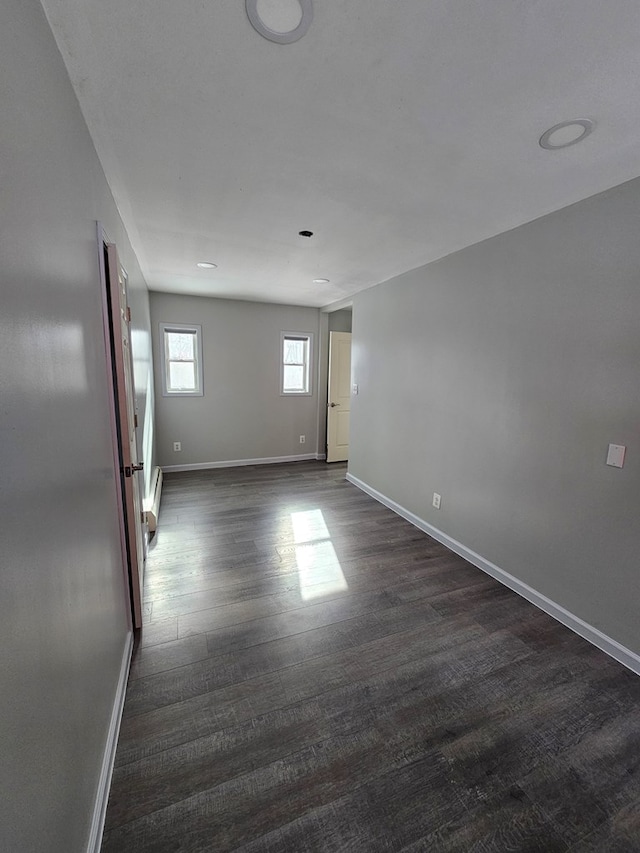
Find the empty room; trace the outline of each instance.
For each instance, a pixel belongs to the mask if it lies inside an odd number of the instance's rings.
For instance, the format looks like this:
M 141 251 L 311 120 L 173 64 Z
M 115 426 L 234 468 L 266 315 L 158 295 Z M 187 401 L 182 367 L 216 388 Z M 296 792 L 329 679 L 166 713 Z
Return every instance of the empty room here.
M 0 849 L 9 853 L 276 853 L 505 851 L 640 852 L 640 630 L 639 625 L 640 377 L 640 7 L 630 0 L 482 3 L 285 0 L 187 1 L 5 0 L 0 7 L 0 291 L 1 569 Z

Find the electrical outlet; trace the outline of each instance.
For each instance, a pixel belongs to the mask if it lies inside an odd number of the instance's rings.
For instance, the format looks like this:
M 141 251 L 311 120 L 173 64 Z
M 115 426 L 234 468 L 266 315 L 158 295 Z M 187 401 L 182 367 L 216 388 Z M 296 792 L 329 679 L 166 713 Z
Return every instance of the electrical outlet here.
M 623 468 L 626 447 L 621 445 L 609 444 L 608 449 L 608 453 L 606 461 L 607 465 L 619 468 Z
M 359 388 L 357 383 L 353 383 L 355 384 L 352 384 L 352 393 L 354 396 L 359 394 Z
M 437 493 L 433 492 L 433 497 L 432 504 L 434 508 L 439 509 L 441 508 L 441 495 Z
M 300 444 L 304 444 L 306 440 L 306 439 L 305 435 L 300 435 L 299 440 Z
M 177 441 L 173 442 L 173 448 L 174 452 L 180 452 L 181 450 L 181 443 L 180 441 Z

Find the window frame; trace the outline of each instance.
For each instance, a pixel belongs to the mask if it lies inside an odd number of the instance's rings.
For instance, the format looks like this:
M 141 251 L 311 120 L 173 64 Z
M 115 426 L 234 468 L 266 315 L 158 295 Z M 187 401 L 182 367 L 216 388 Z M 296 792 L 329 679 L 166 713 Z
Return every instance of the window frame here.
M 282 331 L 280 337 L 280 396 L 289 397 L 308 397 L 313 395 L 313 332 Z M 307 342 L 306 377 L 306 386 L 304 391 L 285 390 L 284 385 L 284 344 L 286 339 L 293 339 L 304 340 Z
M 163 322 L 159 324 L 160 330 L 160 360 L 162 380 L 162 397 L 204 397 L 203 367 L 202 326 L 198 324 L 186 324 Z M 195 336 L 194 349 L 194 359 L 185 360 L 194 364 L 196 380 L 196 390 L 172 390 L 169 386 L 169 366 L 170 360 L 168 355 L 167 340 L 167 333 L 189 333 Z

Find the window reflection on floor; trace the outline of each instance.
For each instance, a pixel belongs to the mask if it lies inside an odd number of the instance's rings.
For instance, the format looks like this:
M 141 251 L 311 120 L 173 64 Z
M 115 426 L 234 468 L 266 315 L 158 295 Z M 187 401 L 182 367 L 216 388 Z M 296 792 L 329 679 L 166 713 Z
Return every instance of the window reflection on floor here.
M 348 589 L 348 585 L 337 556 L 321 511 L 321 509 L 291 513 L 294 537 L 296 560 L 299 577 L 300 593 L 303 600 L 309 600 Z

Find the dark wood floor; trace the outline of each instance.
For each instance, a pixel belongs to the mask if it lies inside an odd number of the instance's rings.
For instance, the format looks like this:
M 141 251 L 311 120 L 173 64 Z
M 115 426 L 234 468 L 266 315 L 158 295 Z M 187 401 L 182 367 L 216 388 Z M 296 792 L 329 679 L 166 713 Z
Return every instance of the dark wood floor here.
M 133 662 L 107 817 L 103 853 L 240 850 L 249 853 L 303 853 L 307 851 L 501 851 L 565 851 L 621 853 L 640 850 L 640 679 L 346 482 L 342 464 L 298 463 L 172 475 L 165 477 L 159 531 L 147 565 L 146 620 Z

